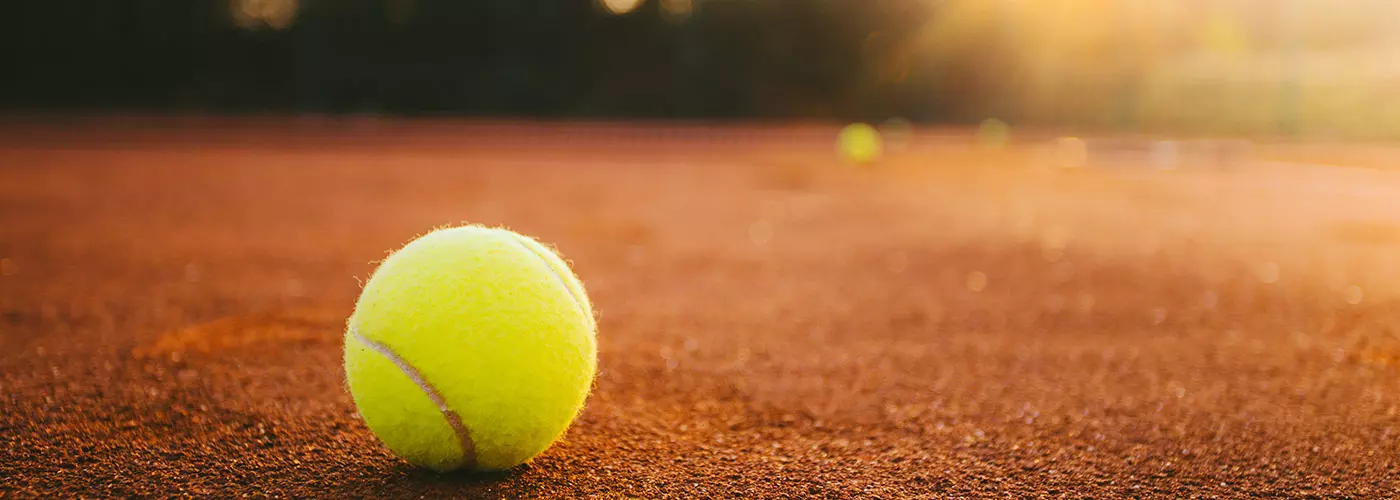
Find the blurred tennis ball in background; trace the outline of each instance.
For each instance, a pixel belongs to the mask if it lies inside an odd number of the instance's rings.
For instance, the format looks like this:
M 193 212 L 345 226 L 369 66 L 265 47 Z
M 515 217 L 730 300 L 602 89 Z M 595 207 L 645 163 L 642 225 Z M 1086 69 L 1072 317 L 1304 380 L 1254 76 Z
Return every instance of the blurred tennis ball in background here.
M 883 154 L 884 145 L 880 133 L 871 125 L 864 123 L 854 123 L 846 126 L 839 133 L 837 146 L 838 154 L 848 162 L 859 164 L 866 164 L 879 160 Z
M 1010 127 L 1004 122 L 995 118 L 988 118 L 981 122 L 977 131 L 975 140 L 978 146 L 995 149 L 1003 147 L 1009 142 L 1010 136 Z

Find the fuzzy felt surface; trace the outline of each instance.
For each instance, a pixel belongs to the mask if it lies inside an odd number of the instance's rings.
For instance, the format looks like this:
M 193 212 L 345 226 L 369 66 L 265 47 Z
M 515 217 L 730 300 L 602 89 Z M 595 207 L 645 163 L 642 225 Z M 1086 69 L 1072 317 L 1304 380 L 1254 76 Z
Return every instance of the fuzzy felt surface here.
M 440 471 L 469 465 L 482 470 L 506 469 L 528 461 L 558 439 L 581 409 L 598 367 L 594 320 L 581 284 L 560 257 L 537 242 L 503 229 L 465 226 L 438 230 L 418 238 L 387 258 L 368 280 L 348 325 L 345 362 L 348 386 L 366 423 L 387 447 L 410 462 Z M 387 349 L 413 369 L 427 387 L 414 383 L 412 375 L 353 337 L 355 333 Z M 452 417 L 434 404 L 430 395 L 434 390 L 466 430 L 472 451 L 464 451 L 448 420 Z

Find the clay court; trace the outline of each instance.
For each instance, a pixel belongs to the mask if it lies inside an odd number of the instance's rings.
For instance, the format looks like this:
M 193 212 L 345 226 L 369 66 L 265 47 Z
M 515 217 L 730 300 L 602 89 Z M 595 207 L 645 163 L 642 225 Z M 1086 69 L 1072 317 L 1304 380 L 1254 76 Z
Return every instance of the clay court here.
M 1249 161 L 1176 168 L 1055 168 L 1040 139 L 1028 136 L 1004 149 L 977 148 L 968 129 L 923 130 L 877 165 L 853 168 L 833 154 L 834 125 L 549 124 L 372 119 L 185 119 L 30 120 L 0 136 L 0 497 L 567 498 L 1009 498 L 1383 498 L 1400 489 L 1400 205 L 1400 151 L 1345 145 L 1259 144 Z M 586 408 L 563 440 L 526 466 L 501 474 L 436 474 L 409 467 L 382 447 L 359 418 L 344 385 L 341 339 L 361 283 L 388 252 L 437 226 L 464 223 L 505 226 L 551 243 L 574 264 L 599 312 L 600 371 Z

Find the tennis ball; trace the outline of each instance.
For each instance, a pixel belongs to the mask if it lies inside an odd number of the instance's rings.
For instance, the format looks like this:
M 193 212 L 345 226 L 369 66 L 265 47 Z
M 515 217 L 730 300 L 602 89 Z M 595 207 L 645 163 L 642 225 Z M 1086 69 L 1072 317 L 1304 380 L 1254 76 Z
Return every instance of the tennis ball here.
M 998 149 L 1003 147 L 1009 142 L 1010 136 L 1010 126 L 1001 120 L 994 118 L 989 118 L 982 121 L 979 126 L 976 136 L 977 145 L 987 148 Z
M 363 420 L 387 448 L 410 463 L 438 471 L 507 469 L 529 461 L 558 440 L 581 410 L 597 370 L 596 324 L 582 284 L 559 255 L 534 240 L 507 230 L 473 225 L 436 230 L 411 242 L 384 260 L 365 284 L 346 329 L 344 359 L 348 388 Z
M 880 134 L 873 126 L 865 123 L 854 123 L 843 127 L 838 136 L 837 151 L 844 159 L 851 162 L 861 164 L 868 163 L 878 160 L 883 152 L 883 146 Z

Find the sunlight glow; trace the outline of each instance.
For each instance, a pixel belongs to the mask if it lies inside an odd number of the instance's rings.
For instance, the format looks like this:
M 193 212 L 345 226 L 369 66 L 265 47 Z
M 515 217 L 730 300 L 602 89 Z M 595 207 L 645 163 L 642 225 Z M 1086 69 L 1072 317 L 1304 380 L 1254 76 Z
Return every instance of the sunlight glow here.
M 1387 0 L 1339 0 L 1333 3 L 1304 0 L 1220 0 L 1197 3 L 1168 0 L 947 0 L 907 44 L 908 51 L 939 64 L 974 69 L 977 80 L 957 86 L 989 91 L 988 101 L 1004 103 L 1018 115 L 1005 117 L 1020 121 L 1139 127 L 1144 129 L 1192 127 L 1207 132 L 1309 130 L 1360 132 L 1388 127 L 1391 134 L 1400 135 L 1400 107 L 1374 104 L 1400 102 L 1400 30 L 1393 29 L 1393 19 L 1400 18 L 1400 3 Z M 905 54 L 887 54 L 891 61 Z

